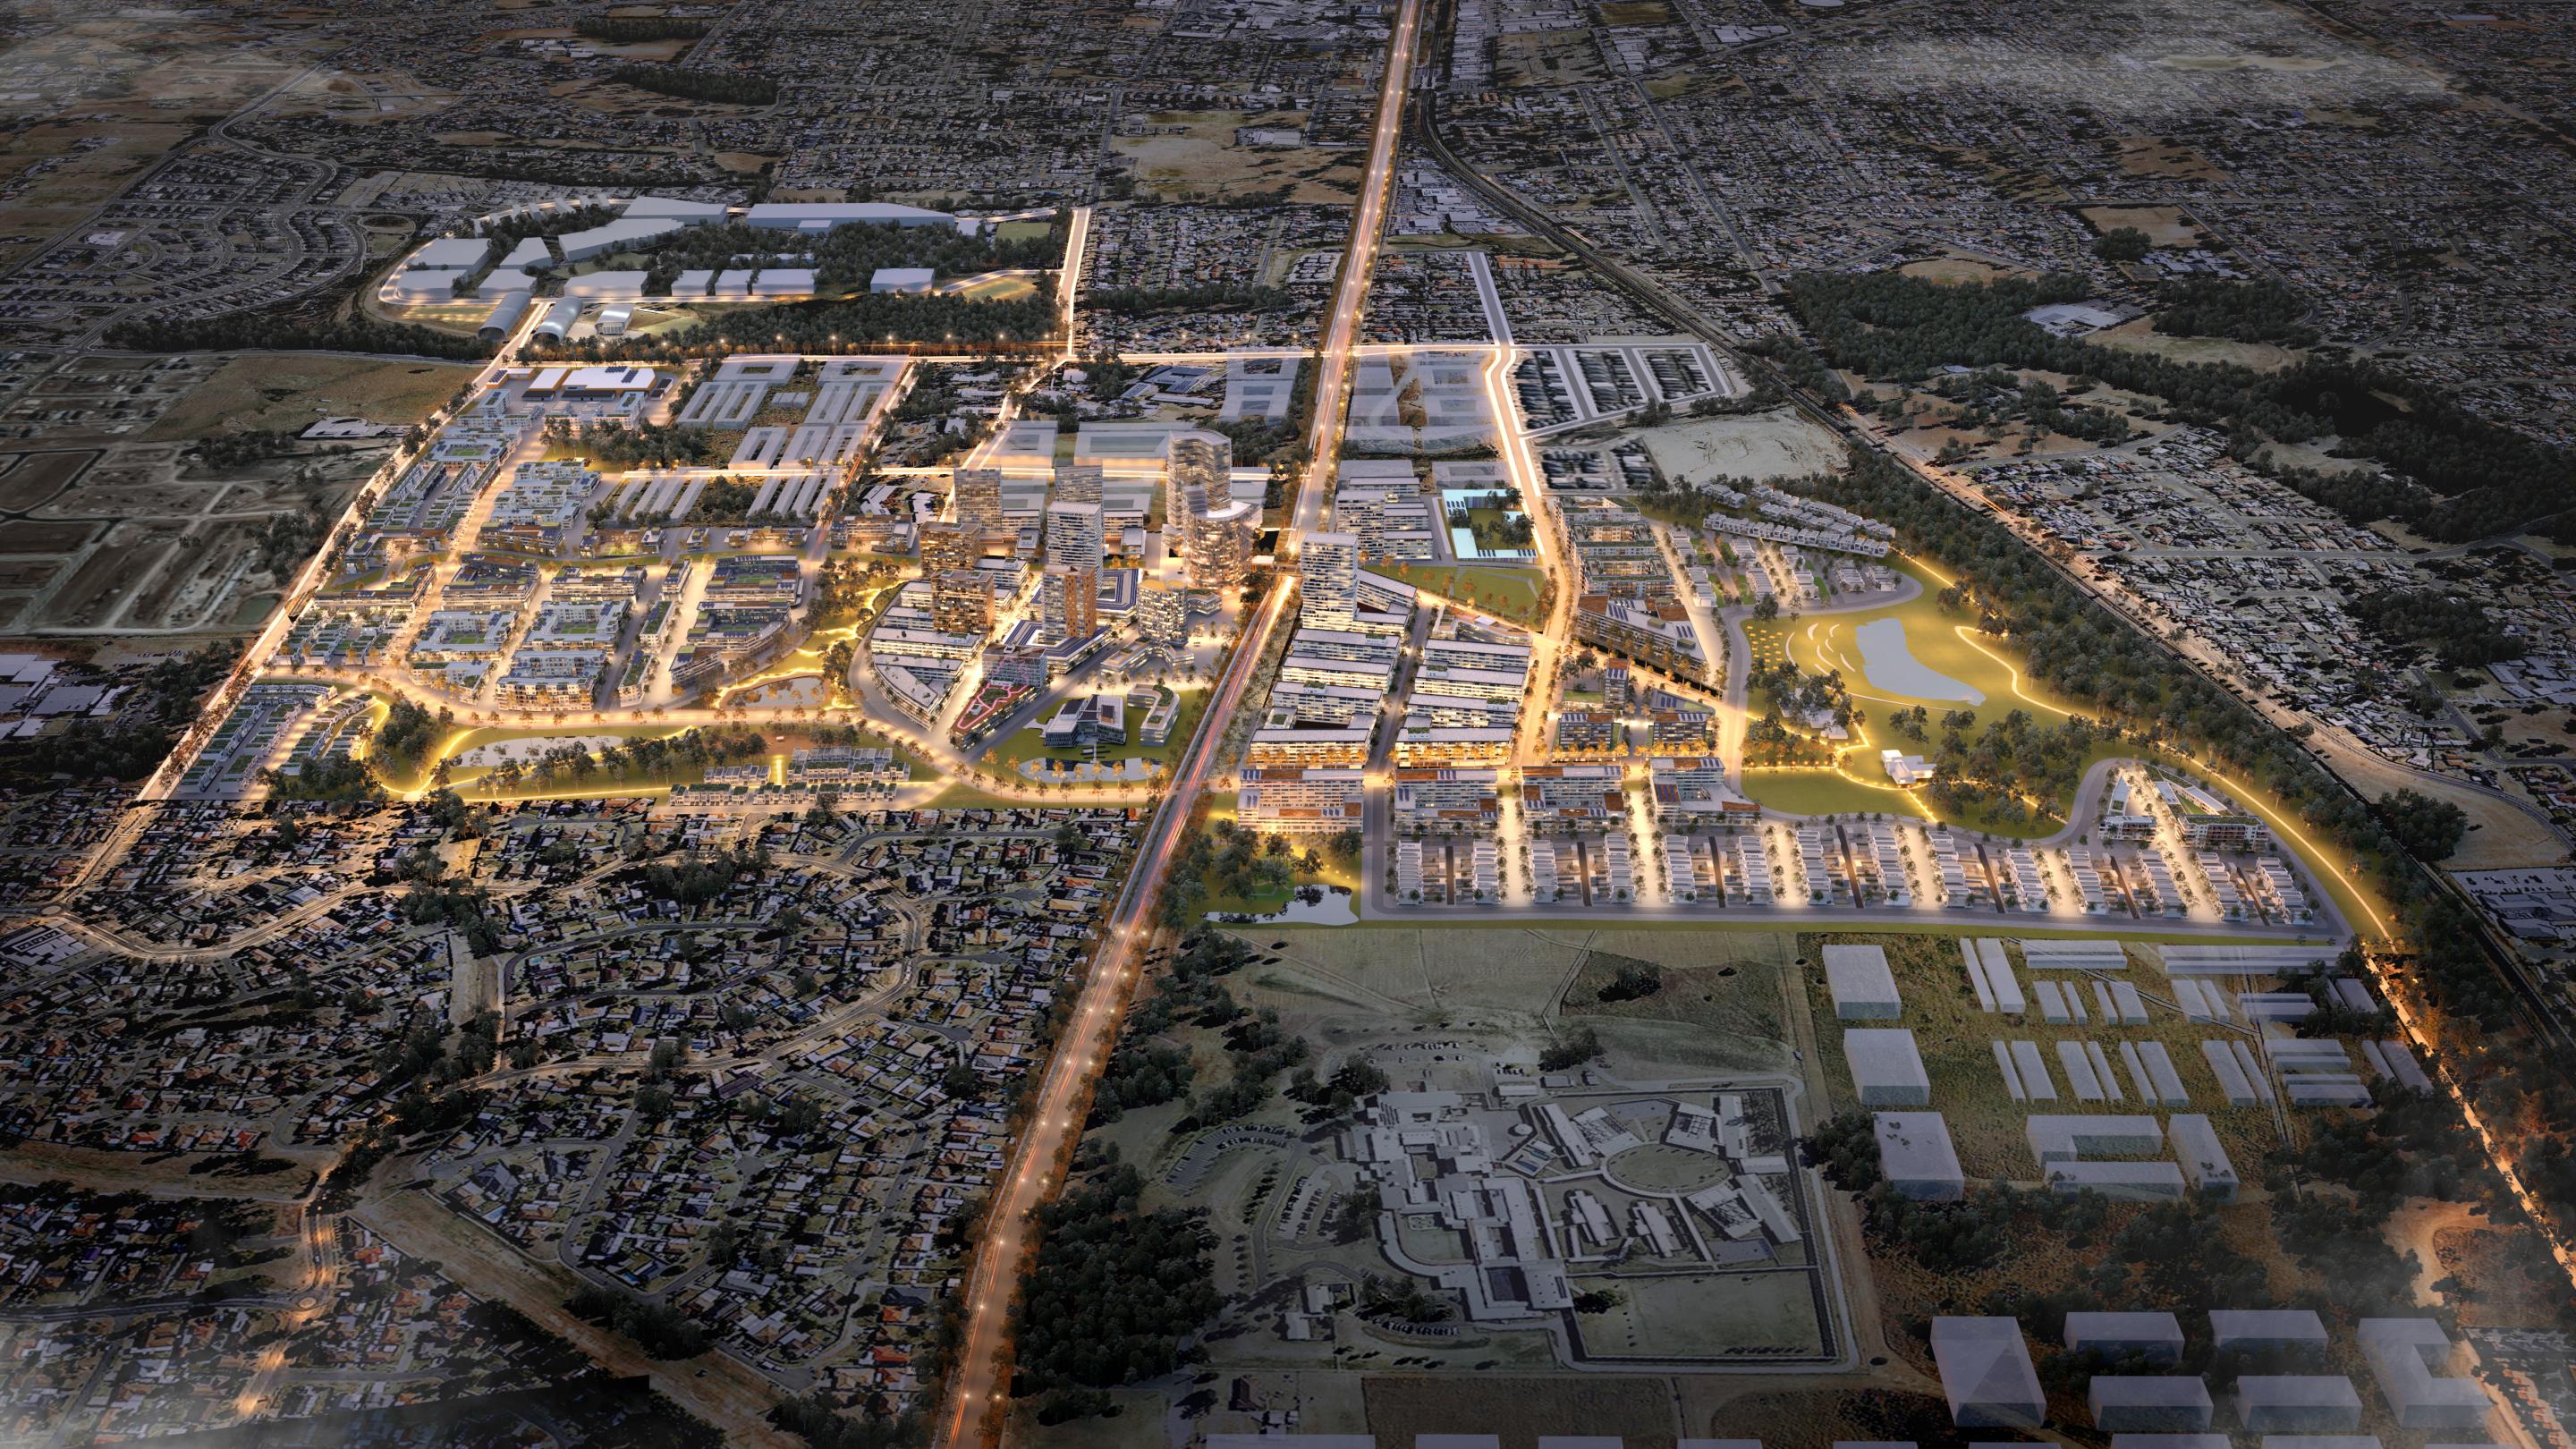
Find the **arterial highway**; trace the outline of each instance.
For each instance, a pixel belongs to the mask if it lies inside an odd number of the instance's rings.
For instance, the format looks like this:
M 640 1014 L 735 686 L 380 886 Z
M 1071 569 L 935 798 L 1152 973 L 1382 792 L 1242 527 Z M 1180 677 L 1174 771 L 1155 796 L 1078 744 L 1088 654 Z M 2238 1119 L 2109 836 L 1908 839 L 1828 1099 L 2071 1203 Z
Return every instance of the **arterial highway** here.
M 943 1449 L 972 1449 L 999 1440 L 1010 1375 L 1010 1313 L 1031 1246 L 1030 1217 L 1059 1185 L 1099 1073 L 1107 1061 L 1153 929 L 1152 908 L 1157 888 L 1179 850 L 1194 800 L 1214 771 L 1228 727 L 1294 594 L 1294 581 L 1284 569 L 1249 613 L 1228 669 L 1172 784 L 1151 823 L 1092 960 L 1071 1018 L 1062 1030 L 1013 1156 L 994 1188 L 966 1287 L 964 1328 L 939 1429 Z M 1349 250 L 1326 324 L 1309 437 L 1311 461 L 1277 554 L 1287 560 L 1298 537 L 1318 526 L 1348 403 L 1351 361 L 1387 205 L 1422 0 L 1405 0 L 1392 32 L 1370 159 L 1355 214 Z
M 1299 537 L 1319 529 L 1336 473 L 1336 461 L 1347 413 L 1352 361 L 1392 186 L 1412 59 L 1422 8 L 1421 0 L 1405 0 L 1394 26 L 1371 147 L 1340 282 L 1324 324 L 1309 442 L 1310 457 L 1290 526 L 1281 536 L 1282 558 Z

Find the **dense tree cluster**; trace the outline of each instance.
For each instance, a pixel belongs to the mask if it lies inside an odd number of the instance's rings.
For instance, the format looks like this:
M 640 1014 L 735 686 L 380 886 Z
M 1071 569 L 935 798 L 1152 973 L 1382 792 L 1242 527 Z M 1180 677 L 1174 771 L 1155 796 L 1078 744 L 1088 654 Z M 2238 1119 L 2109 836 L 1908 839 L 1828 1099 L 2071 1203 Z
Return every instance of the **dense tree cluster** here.
M 2300 1147 L 2281 1149 L 2275 1159 L 2307 1179 L 2328 1184 L 2349 1196 L 2345 1209 L 2373 1231 L 2409 1197 L 2456 1201 L 2471 1196 L 2487 1174 L 2474 1138 L 2460 1129 L 2458 1116 L 2447 1100 L 2383 1085 L 2375 1093 L 2374 1111 L 2320 1123 Z
M 496 344 L 407 323 L 380 322 L 361 316 L 343 320 L 318 320 L 271 312 L 242 312 L 207 318 L 139 317 L 119 322 L 104 335 L 107 347 L 150 353 L 205 351 L 328 351 L 472 360 L 490 357 Z
M 779 515 L 755 515 L 752 510 L 762 486 L 759 482 L 727 475 L 720 475 L 706 481 L 682 522 L 693 524 L 713 524 L 767 522 L 776 519 Z
M 1596 1000 L 1606 1004 L 1645 998 L 1659 993 L 1664 985 L 1663 968 L 1652 962 L 1594 952 L 1586 963 L 1608 965 L 1613 968 L 1613 979 L 1596 991 Z
M 2322 469 L 2281 463 L 2259 440 L 2241 436 L 2231 444 L 2231 450 L 2246 466 L 2359 523 L 2386 518 L 2413 520 L 2427 517 L 2440 501 L 2427 489 L 2412 481 L 2370 468 Z
M 651 1358 L 667 1361 L 694 1358 L 713 1346 L 705 1331 L 676 1306 L 649 1301 L 623 1291 L 586 1285 L 566 1300 L 565 1308 L 586 1321 L 601 1324 L 634 1341 Z
M 768 749 L 765 737 L 744 725 L 694 727 L 671 737 L 640 737 L 621 745 L 609 744 L 594 752 L 580 745 L 555 745 L 532 759 L 514 758 L 501 762 L 482 782 L 503 793 L 525 786 L 643 781 L 659 784 L 677 775 L 698 773 L 711 765 L 733 763 L 762 754 Z
M 1865 717 L 1852 703 L 1841 672 L 1807 673 L 1785 656 L 1773 662 L 1753 661 L 1749 677 L 1751 690 L 1763 700 L 1762 714 L 1748 725 L 1746 737 L 1747 763 L 1777 764 L 1821 761 L 1823 757 L 1805 732 L 1819 728 L 1826 722 L 1846 730 Z M 1756 617 L 1769 617 L 1757 608 Z
M 2293 347 L 2311 346 L 2319 339 L 2316 330 L 2304 322 L 2310 306 L 2297 292 L 2269 279 L 2242 281 L 2198 278 L 2172 281 L 2161 286 L 2154 328 L 2164 334 L 2276 343 Z
M 1188 1094 L 1195 1079 L 1195 1063 L 1189 1050 L 1157 1040 L 1185 1017 L 1205 1026 L 1224 1026 L 1243 1014 L 1221 982 L 1254 958 L 1252 949 L 1233 937 L 1202 925 L 1185 937 L 1152 992 L 1132 1004 L 1117 1048 L 1104 1073 L 1093 1107 L 1093 1122 L 1115 1121 L 1125 1111 L 1179 1100 Z
M 766 851 L 739 841 L 731 851 L 692 852 L 675 861 L 648 863 L 626 877 L 655 899 L 678 904 L 685 912 L 719 899 L 743 876 L 756 874 L 767 865 Z
M 1882 1181 L 1882 1166 L 1871 1113 L 1848 1109 L 1819 1124 L 1812 1133 L 1798 1141 L 1801 1158 L 1806 1165 L 1820 1168 L 1828 1184 L 1850 1193 L 1864 1193 Z
M 1294 306 L 1296 298 L 1281 288 L 1234 283 L 1212 282 L 1188 287 L 1143 288 L 1139 287 L 1097 289 L 1082 294 L 1082 304 L 1092 310 L 1125 317 L 1142 317 L 1181 312 L 1245 311 L 1260 312 L 1284 311 Z
M 1095 1090 L 1090 1119 L 1094 1125 L 1117 1121 L 1126 1111 L 1164 1104 L 1186 1097 L 1194 1079 L 1194 1064 L 1190 1050 L 1139 1035 L 1130 1029 L 1122 1037 L 1104 1069 Z
M 2151 240 L 2145 232 L 2135 227 L 2122 226 L 2107 230 L 2097 237 L 2093 247 L 2094 254 L 2107 262 L 2134 262 L 2142 260 L 2151 248 Z
M 1925 788 L 1926 795 L 1943 815 L 1984 810 L 1994 824 L 2010 826 L 2024 824 L 2071 798 L 2103 732 L 2086 719 L 2074 717 L 2055 727 L 2039 727 L 2026 711 L 2014 707 L 1972 741 L 1966 733 L 1975 727 L 1975 712 L 1958 708 L 1942 714 L 1940 739 L 1930 752 L 1939 772 Z M 1894 716 L 1897 731 L 1920 743 L 1927 738 L 1928 709 L 1918 706 Z
M 632 334 L 529 347 L 529 355 L 585 362 L 667 360 L 674 356 L 717 357 L 739 352 L 783 350 L 819 354 L 860 354 L 882 346 L 886 341 L 933 342 L 952 338 L 978 342 L 1033 342 L 1054 335 L 1056 315 L 1042 288 L 1040 295 L 1008 300 L 975 301 L 958 294 L 872 294 L 744 308 L 706 319 L 682 331 L 650 337 Z
M 2450 542 L 2480 538 L 2555 517 L 2576 505 L 2576 455 L 2479 418 L 2433 390 L 2366 363 L 2318 358 L 2276 375 L 2234 365 L 2182 362 L 2051 335 L 2022 315 L 2036 306 L 2080 300 L 2091 290 L 2084 278 L 2060 274 L 1974 285 L 1942 285 L 1888 271 L 1868 274 L 1804 273 L 1792 280 L 1791 301 L 1831 362 L 1874 378 L 1919 383 L 1954 365 L 2060 372 L 2161 399 L 2177 419 L 2235 431 L 2235 450 L 2248 457 L 2264 440 L 2295 442 L 2336 434 L 2341 454 L 2373 458 L 2423 486 L 2420 511 L 2395 515 L 2430 536 Z M 2310 495 L 2367 522 L 2359 507 L 2389 498 L 2385 484 L 2367 483 L 2348 493 L 2338 484 L 2346 475 L 2321 475 L 2323 489 Z
M 1022 1396 L 1062 1389 L 1105 1389 L 1160 1377 L 1184 1362 L 1183 1341 L 1216 1315 L 1225 1300 L 1214 1286 L 1210 1254 L 1217 1241 L 1200 1212 L 1142 1208 L 1143 1178 L 1125 1163 L 1113 1163 L 1080 1180 L 1036 1214 L 1036 1245 L 1017 1312 L 1014 1393 Z
M 326 756 L 302 762 L 292 774 L 274 768 L 261 771 L 261 777 L 273 799 L 349 803 L 379 800 L 383 792 L 367 762 L 355 758 Z
M 617 44 L 645 43 L 673 39 L 695 39 L 704 37 L 710 29 L 710 21 L 664 15 L 629 16 L 599 15 L 581 17 L 574 22 L 573 29 L 581 36 Z
M 2338 1195 L 2315 1194 L 2273 1202 L 2271 1220 L 2281 1243 L 2301 1265 L 2320 1280 L 2328 1300 L 2359 1317 L 2412 1312 L 2415 1280 L 2421 1264 L 2413 1252 L 2400 1252 L 2387 1242 L 2379 1217 L 2356 1211 L 2353 1203 Z
M 702 466 L 713 461 L 718 449 L 709 429 L 699 425 L 664 423 L 646 419 L 631 423 L 620 418 L 577 422 L 565 416 L 548 417 L 543 432 L 549 444 L 574 449 L 591 462 L 629 468 Z
M 1199 1093 L 1192 1099 L 1191 1120 L 1203 1126 L 1243 1117 L 1269 1104 L 1275 1094 L 1272 1081 L 1282 1071 L 1306 1061 L 1311 1051 L 1305 1039 L 1282 1031 L 1276 1008 L 1264 1007 L 1256 1011 L 1237 1011 L 1223 1028 L 1231 1073 L 1226 1081 Z
M 2433 862 L 2450 857 L 2466 834 L 2467 816 L 2456 804 L 2424 795 L 2412 789 L 2402 788 L 2395 792 L 2382 794 L 2377 801 L 2377 814 L 2388 832 L 2407 853 L 2420 861 Z
M 1246 466 L 1263 464 L 1284 453 L 1294 453 L 1302 460 L 1305 446 L 1293 421 L 1255 417 L 1231 420 L 1209 419 L 1196 422 L 1192 426 L 1226 436 L 1231 444 L 1234 463 Z
M 1604 1049 L 1595 1028 L 1584 1026 L 1542 1048 L 1537 1064 L 1542 1072 L 1564 1072 L 1580 1067 L 1602 1056 Z
M 371 759 L 390 762 L 415 769 L 435 744 L 447 736 L 453 728 L 453 711 L 443 706 L 435 713 L 407 698 L 397 698 L 391 703 L 386 719 L 376 727 L 369 751 Z
M 780 89 L 775 79 L 743 72 L 710 70 L 669 64 L 637 63 L 619 66 L 608 75 L 611 81 L 665 96 L 689 100 L 758 107 L 772 105 L 778 100 Z
M 1264 892 L 1287 890 L 1300 870 L 1320 870 L 1321 858 L 1311 847 L 1300 856 L 1285 836 L 1264 837 L 1228 819 L 1219 819 L 1187 836 L 1157 909 L 1164 925 L 1179 929 L 1200 918 L 1210 894 L 1248 898 Z
M 0 776 L 19 778 L 63 775 L 79 782 L 98 779 L 135 780 L 149 775 L 171 754 L 185 725 L 196 715 L 207 692 L 231 671 L 238 647 L 225 643 L 156 662 L 144 671 L 114 717 L 104 721 L 85 721 L 81 727 L 0 746 Z
M 892 574 L 892 566 L 881 561 L 864 561 L 827 555 L 815 581 L 814 603 L 809 614 L 809 625 L 818 632 L 864 621 L 872 616 L 868 611 L 869 600 Z M 865 487 L 864 479 L 855 487 Z
M 670 294 L 681 272 L 775 265 L 814 269 L 818 292 L 864 291 L 881 268 L 927 268 L 942 276 L 963 276 L 1004 269 L 1032 269 L 1056 266 L 1061 256 L 1062 240 L 1052 234 L 1006 241 L 990 234 L 968 235 L 948 225 L 848 224 L 818 235 L 731 223 L 687 227 L 643 245 L 649 256 L 645 289 L 648 295 Z
M 330 530 L 332 521 L 315 500 L 308 499 L 302 508 L 270 515 L 258 538 L 258 568 L 275 579 L 286 579 L 309 558 Z
M 1385 1071 L 1363 1057 L 1355 1056 L 1346 1061 L 1328 1077 L 1319 1077 L 1310 1067 L 1300 1066 L 1292 1074 L 1286 1090 L 1289 1097 L 1320 1109 L 1327 1118 L 1337 1120 L 1351 1117 L 1361 1101 L 1388 1090 L 1392 1083 Z
M 2126 416 L 2111 407 L 2072 402 L 2095 387 L 2091 380 L 2080 380 L 2065 392 L 2043 379 L 2020 380 L 2008 369 L 1990 368 L 1967 374 L 1935 377 L 1924 385 L 1929 392 L 1953 405 L 1951 412 L 1937 421 L 1961 433 L 1981 432 L 1999 441 L 2012 423 L 2025 423 L 2036 435 L 2050 432 L 2104 445 L 2126 442 L 2132 431 Z M 1889 422 L 1908 426 L 1916 421 L 1917 400 L 1902 391 L 1873 404 L 1859 403 Z M 1970 444 L 1954 437 L 1944 448 L 1957 458 L 1974 452 Z
M 2519 657 L 2525 652 L 2524 640 L 2500 627 L 2478 603 L 2435 589 L 2382 589 L 2347 600 L 2345 608 L 2374 632 L 2403 647 L 2427 650 L 2453 668 L 2477 667 Z
M 205 468 L 220 473 L 295 454 L 300 447 L 300 436 L 296 429 L 247 429 L 238 431 L 209 434 L 190 445 L 189 450 Z
M 500 929 L 496 909 L 487 890 L 460 880 L 450 881 L 438 875 L 434 860 L 402 900 L 401 915 L 413 925 L 437 924 L 460 932 L 476 955 L 492 955 L 500 949 Z

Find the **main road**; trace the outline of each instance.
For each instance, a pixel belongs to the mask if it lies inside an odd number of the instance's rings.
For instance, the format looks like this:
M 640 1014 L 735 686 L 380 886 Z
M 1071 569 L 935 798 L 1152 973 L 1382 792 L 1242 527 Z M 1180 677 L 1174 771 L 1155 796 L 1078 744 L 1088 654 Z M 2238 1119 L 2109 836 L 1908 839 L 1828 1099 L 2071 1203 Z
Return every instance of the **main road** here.
M 1282 531 L 1280 556 L 1288 557 L 1297 538 L 1320 529 L 1337 470 L 1337 456 L 1346 421 L 1352 361 L 1394 177 L 1394 157 L 1401 134 L 1413 52 L 1420 24 L 1422 0 L 1405 0 L 1393 28 L 1368 165 L 1356 207 L 1348 253 L 1323 331 L 1309 440 L 1310 459 L 1289 527 Z
M 1283 570 L 1245 622 L 1235 653 L 1140 847 L 1093 957 L 1071 1018 L 1062 1031 L 1009 1164 L 994 1187 L 965 1291 L 965 1326 L 935 1442 L 946 1449 L 997 1443 L 1006 1417 L 1010 1372 L 1010 1313 L 1031 1248 L 1030 1217 L 1060 1184 L 1098 1074 L 1108 1059 L 1153 926 L 1150 913 L 1159 885 L 1180 847 L 1195 798 L 1216 770 L 1227 729 L 1296 593 L 1293 578 Z M 1422 0 L 1404 0 L 1392 36 L 1369 159 L 1343 272 L 1326 325 L 1309 440 L 1313 460 L 1279 551 L 1288 558 L 1298 535 L 1318 526 L 1348 403 L 1351 357 L 1389 195 Z
M 965 1292 L 966 1325 L 950 1386 L 951 1408 L 942 1416 L 940 1443 L 951 1449 L 995 1441 L 1009 1377 L 1008 1318 L 1029 1247 L 1029 1217 L 1060 1182 L 1059 1172 L 1079 1131 L 1091 1089 L 1112 1048 L 1129 990 L 1137 978 L 1142 950 L 1153 934 L 1150 911 L 1158 883 L 1178 851 L 1194 798 L 1214 770 L 1226 731 L 1224 722 L 1239 705 L 1294 591 L 1292 580 L 1279 576 L 1251 619 L 1167 797 L 1151 824 L 1101 937 L 1073 1013 L 1058 1040 L 1005 1176 L 995 1186 Z

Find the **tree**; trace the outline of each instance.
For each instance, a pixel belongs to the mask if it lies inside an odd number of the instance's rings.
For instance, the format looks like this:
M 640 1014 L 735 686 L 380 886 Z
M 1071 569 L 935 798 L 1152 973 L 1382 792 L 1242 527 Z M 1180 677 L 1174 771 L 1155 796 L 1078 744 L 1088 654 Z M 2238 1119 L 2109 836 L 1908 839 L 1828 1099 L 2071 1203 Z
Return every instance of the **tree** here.
M 2428 863 L 2452 856 L 2466 833 L 2467 819 L 2464 810 L 2450 802 L 2431 798 L 2409 788 L 2380 796 L 2375 809 L 2381 821 L 2411 857 Z
M 1604 1051 L 1594 1029 L 1586 1025 L 1564 1040 L 1543 1050 L 1538 1063 L 1541 1070 L 1547 1072 L 1562 1072 L 1587 1063 L 1601 1056 Z
M 1083 1180 L 1036 1214 L 1036 1243 L 1017 1312 L 1015 1393 L 1024 1396 L 1065 1388 L 1106 1389 L 1162 1376 L 1181 1365 L 1181 1341 L 1213 1318 L 1225 1302 L 1214 1286 L 1210 1253 L 1217 1241 L 1200 1213 L 1168 1208 L 1148 1212 L 1139 1205 L 1144 1182 L 1131 1166 L 1116 1162 Z
M 773 105 L 779 97 L 779 84 L 773 79 L 740 72 L 696 69 L 677 65 L 631 64 L 617 67 L 609 76 L 609 80 L 659 94 L 685 99 L 751 106 Z
M 651 1358 L 667 1361 L 694 1358 L 712 1347 L 708 1334 L 679 1309 L 667 1304 L 650 1302 L 623 1291 L 586 1285 L 566 1301 L 566 1309 L 587 1321 L 604 1324 L 632 1340 Z
M 2365 625 L 2399 647 L 2430 652 L 2452 668 L 2483 666 L 2519 657 L 2525 652 L 2524 640 L 2500 627 L 2478 603 L 2434 589 L 2387 589 L 2361 595 L 2344 604 L 2348 612 Z
M 1326 1223 L 1326 1233 L 1335 1244 L 1347 1245 L 1364 1241 L 1374 1232 L 1379 1213 L 1383 1210 L 1383 1194 L 1376 1185 L 1364 1183 L 1337 1201 Z
M 1814 1133 L 1798 1142 L 1804 1163 L 1821 1168 L 1827 1181 L 1839 1189 L 1859 1194 L 1878 1184 L 1881 1176 L 1881 1160 L 1871 1115 L 1858 1111 L 1846 1111 L 1818 1125 Z
M 2092 247 L 2097 256 L 2107 261 L 2118 262 L 2136 262 L 2142 260 L 2151 248 L 2151 239 L 2143 232 L 2135 227 L 2116 227 L 2100 235 Z

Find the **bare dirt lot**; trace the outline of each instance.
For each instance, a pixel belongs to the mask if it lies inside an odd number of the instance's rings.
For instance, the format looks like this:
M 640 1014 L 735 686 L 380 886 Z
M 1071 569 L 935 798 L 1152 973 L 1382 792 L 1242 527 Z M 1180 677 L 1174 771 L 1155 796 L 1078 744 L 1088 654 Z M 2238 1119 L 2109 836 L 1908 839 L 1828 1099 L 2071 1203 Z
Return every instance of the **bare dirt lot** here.
M 111 530 L 104 542 L 54 594 L 42 610 L 42 624 L 61 628 L 90 628 L 110 624 L 132 584 L 163 565 L 182 530 L 171 524 L 121 523 Z
M 1951 283 L 1980 283 L 2024 274 L 2013 269 L 1968 257 L 1946 256 L 1910 262 L 1899 268 L 1900 274 L 1918 279 Z
M 21 512 L 33 508 L 58 494 L 100 455 L 95 452 L 15 453 L 0 459 L 0 511 Z
M 1534 1449 L 1538 1435 L 1593 1434 L 1622 1436 L 1630 1449 L 1669 1449 L 1681 1435 L 1669 1386 L 1659 1377 L 1438 1377 L 1383 1375 L 1370 1378 L 1366 1392 L 1368 1428 L 1385 1445 L 1413 1444 L 1418 1435 L 1455 1432 L 1465 1425 L 1500 1434 L 1503 1449 Z
M 2457 851 L 2442 864 L 2457 871 L 2556 865 L 2566 861 L 2567 846 L 2550 827 L 2513 803 L 2476 789 L 2448 784 L 2401 768 L 2364 751 L 2339 747 L 2332 751 L 2334 768 L 2370 799 L 2406 788 L 2454 804 L 2467 815 L 2470 828 Z
M 2204 181 L 2220 181 L 2229 179 L 2226 172 L 2189 147 L 2163 137 L 2133 136 L 2119 140 L 2117 160 L 2123 170 L 2133 175 Z
M 1588 32 L 1579 30 L 1507 33 L 1494 38 L 1494 73 L 1499 84 L 1506 87 L 1568 85 L 1600 81 L 1607 78 L 1599 49 Z
M 2171 336 L 2154 331 L 2151 319 L 2141 318 L 2091 335 L 2088 340 L 2120 349 L 2149 354 L 2184 363 L 2226 363 L 2268 372 L 2283 370 L 2303 360 L 2305 353 L 2269 343 L 2232 341 L 2225 339 Z
M 1764 479 L 1801 476 L 1829 470 L 1839 462 L 1842 450 L 1831 432 L 1804 419 L 1792 409 L 1784 408 L 1767 413 L 1682 421 L 1638 430 L 1633 434 L 1645 444 L 1657 467 L 1669 478 L 1703 481 L 1720 475 Z
M 1354 201 L 1360 173 L 1348 153 L 1301 147 L 1256 147 L 1235 144 L 1236 129 L 1247 126 L 1292 130 L 1306 123 L 1304 113 L 1211 112 L 1151 112 L 1142 122 L 1153 134 L 1115 136 L 1111 142 L 1114 151 L 1134 159 L 1139 186 L 1167 196 L 1196 192 L 1220 196 L 1293 187 L 1291 199 L 1304 204 Z
M 2180 207 L 2084 207 L 2080 214 L 2101 233 L 2124 227 L 2141 231 L 2155 246 L 2196 247 L 2205 244 L 2205 235 L 2183 215 Z
M 613 1375 L 648 1374 L 654 1387 L 694 1413 L 729 1427 L 728 1443 L 782 1449 L 799 1441 L 765 1423 L 765 1412 L 779 1395 L 752 1369 L 727 1355 L 714 1352 L 683 1363 L 658 1363 L 647 1358 L 629 1341 L 571 1315 L 562 1305 L 582 1280 L 560 1264 L 534 1262 L 420 1193 L 386 1194 L 354 1215 L 409 1254 L 435 1259 L 470 1292 L 502 1299 L 588 1353 Z

